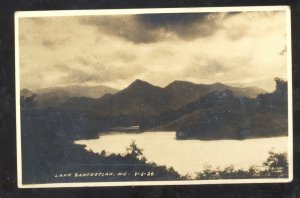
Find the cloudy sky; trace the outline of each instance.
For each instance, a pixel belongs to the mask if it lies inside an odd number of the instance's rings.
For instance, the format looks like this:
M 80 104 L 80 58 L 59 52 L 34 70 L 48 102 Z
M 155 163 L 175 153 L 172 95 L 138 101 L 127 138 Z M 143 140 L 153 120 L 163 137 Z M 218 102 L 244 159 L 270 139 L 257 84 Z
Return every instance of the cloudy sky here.
M 155 85 L 163 87 L 176 80 L 184 80 L 196 83 L 209 83 L 220 82 L 242 86 L 257 86 L 270 91 L 274 89 L 274 77 L 286 78 L 286 34 L 285 11 L 280 11 L 258 12 L 206 13 L 156 14 L 100 16 L 70 16 L 19 18 L 20 65 L 20 74 L 21 88 L 35 89 L 53 86 L 63 86 L 76 84 L 87 85 L 96 85 L 101 84 L 121 89 L 127 86 L 136 79 L 142 79 Z

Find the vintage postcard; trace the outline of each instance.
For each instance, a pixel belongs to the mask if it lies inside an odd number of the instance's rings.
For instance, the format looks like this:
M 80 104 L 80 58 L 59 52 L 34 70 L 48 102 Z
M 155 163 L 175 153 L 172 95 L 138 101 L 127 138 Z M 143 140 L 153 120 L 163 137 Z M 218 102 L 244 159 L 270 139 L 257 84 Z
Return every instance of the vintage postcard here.
M 288 6 L 262 7 L 190 8 L 57 11 L 23 11 L 15 13 L 17 142 L 18 187 L 23 188 L 105 186 L 214 184 L 235 183 L 272 183 L 291 182 L 293 177 L 292 112 L 292 82 L 290 10 Z

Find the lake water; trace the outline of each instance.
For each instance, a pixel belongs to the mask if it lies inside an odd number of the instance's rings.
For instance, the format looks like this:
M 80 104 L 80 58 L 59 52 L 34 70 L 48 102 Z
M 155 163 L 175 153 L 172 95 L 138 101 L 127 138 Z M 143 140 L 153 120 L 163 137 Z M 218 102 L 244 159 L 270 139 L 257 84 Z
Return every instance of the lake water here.
M 248 169 L 252 165 L 260 165 L 267 159 L 269 151 L 282 152 L 288 152 L 288 137 L 261 138 L 259 139 L 235 140 L 219 140 L 213 141 L 191 140 L 175 140 L 175 132 L 144 132 L 142 133 L 123 133 L 103 134 L 98 139 L 88 140 L 81 140 L 74 142 L 77 144 L 86 145 L 86 149 L 98 153 L 104 150 L 108 153 L 118 153 L 122 154 L 126 153 L 126 149 L 134 139 L 138 147 L 143 149 L 143 154 L 149 162 L 154 162 L 159 165 L 165 165 L 168 167 L 172 167 L 178 172 L 183 175 L 188 174 L 194 175 L 195 172 L 199 172 L 209 165 L 213 168 L 219 167 L 221 169 L 232 164 L 236 168 Z

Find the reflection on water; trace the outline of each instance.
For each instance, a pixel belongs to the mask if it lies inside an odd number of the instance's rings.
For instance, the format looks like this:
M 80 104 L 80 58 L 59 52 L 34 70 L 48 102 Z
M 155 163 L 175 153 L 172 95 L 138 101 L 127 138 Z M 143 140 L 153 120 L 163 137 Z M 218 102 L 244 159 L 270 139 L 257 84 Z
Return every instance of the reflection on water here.
M 246 169 L 253 165 L 259 165 L 268 158 L 268 151 L 272 150 L 278 152 L 288 152 L 288 137 L 260 138 L 261 139 L 236 140 L 222 140 L 212 141 L 190 140 L 175 140 L 175 132 L 145 132 L 143 133 L 117 133 L 102 135 L 99 139 L 87 140 L 81 140 L 74 142 L 77 144 L 87 145 L 85 149 L 100 153 L 103 149 L 108 153 L 125 153 L 132 140 L 134 140 L 138 146 L 138 147 L 143 149 L 143 154 L 149 162 L 154 162 L 160 165 L 172 166 L 176 171 L 183 175 L 188 174 L 186 173 L 192 174 L 200 171 L 207 166 L 210 165 L 214 168 L 218 167 L 223 168 L 230 165 L 234 165 L 235 168 L 241 168 Z

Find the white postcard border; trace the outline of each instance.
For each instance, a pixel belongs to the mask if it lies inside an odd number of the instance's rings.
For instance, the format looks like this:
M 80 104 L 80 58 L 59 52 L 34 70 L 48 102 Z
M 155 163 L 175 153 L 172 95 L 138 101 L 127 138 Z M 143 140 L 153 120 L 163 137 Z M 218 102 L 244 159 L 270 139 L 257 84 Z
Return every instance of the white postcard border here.
M 184 185 L 207 184 L 238 184 L 261 183 L 285 183 L 293 181 L 293 116 L 292 93 L 292 69 L 291 36 L 291 18 L 290 7 L 282 5 L 280 6 L 256 6 L 234 7 L 210 7 L 194 8 L 196 7 L 188 8 L 158 8 L 136 9 L 119 9 L 97 10 L 72 10 L 50 11 L 19 11 L 15 12 L 15 72 L 16 116 L 16 126 L 17 160 L 17 182 L 19 188 L 50 188 L 73 187 L 83 187 L 128 186 L 146 186 L 169 185 Z M 22 160 L 21 137 L 20 97 L 20 64 L 19 57 L 20 59 L 19 48 L 19 18 L 32 17 L 43 17 L 66 16 L 79 16 L 102 15 L 116 15 L 139 14 L 171 13 L 212 12 L 240 12 L 242 11 L 286 11 L 286 27 L 287 61 L 288 100 L 288 154 L 289 174 L 289 178 L 265 179 L 231 179 L 209 180 L 194 180 L 190 181 L 186 180 L 170 181 L 141 181 L 119 182 L 89 182 L 67 183 L 56 183 L 34 184 L 22 184 Z

